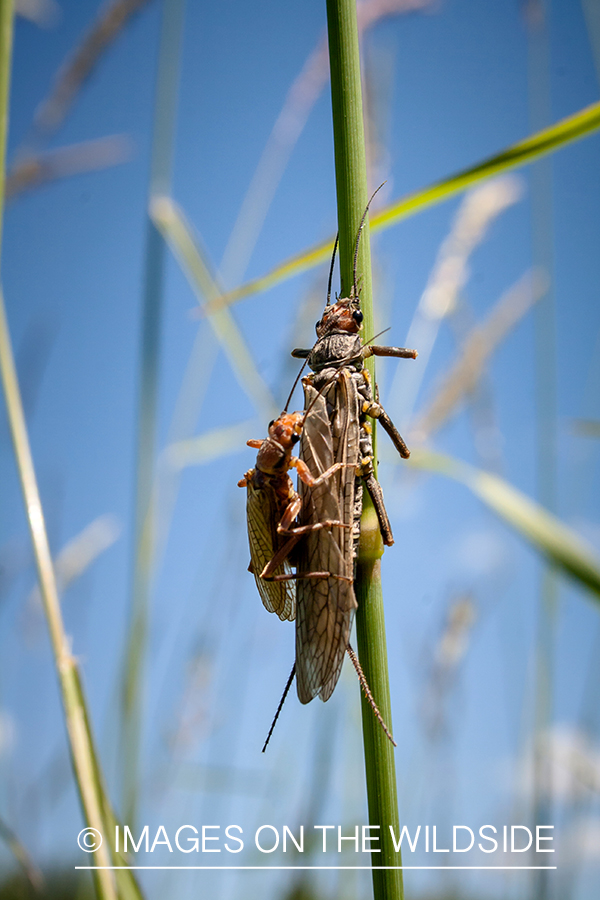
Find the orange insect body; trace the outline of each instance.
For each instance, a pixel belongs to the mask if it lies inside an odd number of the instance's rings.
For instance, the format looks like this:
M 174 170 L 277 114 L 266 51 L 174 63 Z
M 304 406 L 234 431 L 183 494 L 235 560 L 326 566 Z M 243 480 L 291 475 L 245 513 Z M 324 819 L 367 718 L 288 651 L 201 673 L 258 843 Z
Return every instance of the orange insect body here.
M 248 471 L 238 485 L 247 487 L 247 520 L 251 560 L 249 569 L 254 575 L 259 592 L 266 608 L 283 619 L 294 620 L 296 611 L 296 587 L 293 581 L 300 577 L 320 580 L 328 574 L 320 571 L 293 574 L 291 557 L 296 544 L 306 532 L 334 527 L 340 523 L 327 519 L 314 523 L 307 527 L 293 525 L 300 511 L 302 502 L 288 474 L 290 468 L 296 468 L 303 483 L 318 487 L 341 467 L 334 465 L 315 479 L 305 463 L 292 455 L 293 446 L 300 440 L 300 435 L 309 412 L 284 413 L 269 424 L 269 434 L 266 440 L 248 440 L 248 445 L 258 449 L 256 467 Z
M 296 461 L 292 456 L 293 447 L 299 440 L 303 413 L 283 413 L 278 419 L 270 422 L 268 439 L 247 441 L 248 445 L 258 449 L 256 464 L 238 484 L 247 487 L 247 519 L 251 560 L 249 568 L 254 575 L 263 604 L 270 612 L 274 612 L 283 620 L 295 618 L 296 587 L 290 580 L 265 580 L 264 572 L 289 540 L 279 529 L 287 511 L 299 499 L 288 473 Z M 271 566 L 271 576 L 288 576 L 292 574 L 290 562 L 286 556 L 276 567 Z

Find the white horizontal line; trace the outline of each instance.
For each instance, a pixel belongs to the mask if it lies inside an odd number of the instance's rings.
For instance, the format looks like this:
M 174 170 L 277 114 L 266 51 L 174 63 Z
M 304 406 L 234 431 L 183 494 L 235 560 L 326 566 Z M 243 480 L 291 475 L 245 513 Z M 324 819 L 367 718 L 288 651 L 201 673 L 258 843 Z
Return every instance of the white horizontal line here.
M 98 870 L 102 869 L 115 870 L 125 869 L 130 870 L 365 870 L 369 871 L 378 870 L 485 870 L 556 870 L 558 866 L 491 866 L 487 865 L 479 866 L 274 866 L 269 866 L 75 866 L 75 870 Z

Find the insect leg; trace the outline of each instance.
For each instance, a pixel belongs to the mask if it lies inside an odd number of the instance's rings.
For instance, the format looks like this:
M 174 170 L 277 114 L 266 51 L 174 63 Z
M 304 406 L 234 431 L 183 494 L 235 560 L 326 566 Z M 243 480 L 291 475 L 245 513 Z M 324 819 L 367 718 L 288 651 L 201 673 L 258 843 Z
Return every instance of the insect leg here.
M 288 575 L 278 576 L 273 576 L 273 574 L 279 567 L 290 555 L 294 547 L 301 537 L 301 534 L 298 535 L 292 534 L 289 539 L 275 554 L 265 566 L 260 574 L 261 578 L 267 581 L 280 580 L 290 580 L 292 576 Z
M 277 528 L 279 534 L 301 535 L 324 528 L 338 527 L 343 528 L 350 528 L 351 526 L 338 520 L 326 519 L 320 522 L 301 526 L 290 527 L 292 523 L 300 513 L 302 506 L 302 499 L 297 495 L 288 505 Z M 299 476 L 303 482 L 313 488 L 318 486 L 336 472 L 345 467 L 355 468 L 353 464 L 340 462 L 333 465 L 316 478 L 312 476 L 308 467 L 303 461 L 297 458 L 292 458 L 289 465 L 296 468 Z
M 363 475 L 364 481 L 374 506 L 377 516 L 380 530 L 384 544 L 388 546 L 393 545 L 394 541 L 392 530 L 384 503 L 382 490 L 372 471 L 370 473 Z
M 296 541 L 301 535 L 324 528 L 338 527 L 343 528 L 349 528 L 350 526 L 338 520 L 326 519 L 320 522 L 299 526 L 290 527 L 301 511 L 302 505 L 302 499 L 297 495 L 288 505 L 277 528 L 277 533 L 285 535 L 293 535 L 297 536 Z M 331 472 L 350 464 L 344 464 L 340 463 L 335 465 L 330 469 L 317 478 L 308 482 L 312 486 L 319 485 Z M 297 462 L 304 466 L 304 464 L 298 459 Z
M 277 552 L 267 564 L 260 574 L 261 578 L 267 581 L 284 581 L 302 578 L 321 578 L 336 577 L 327 572 L 315 572 L 279 575 L 273 576 L 273 572 L 289 557 L 295 545 L 304 534 L 326 528 L 338 527 L 343 528 L 349 528 L 353 526 L 336 521 L 326 521 L 305 526 L 300 526 L 283 533 L 289 534 L 290 538 Z
M 345 467 L 353 468 L 355 464 L 349 463 L 337 462 L 331 466 L 315 478 L 311 473 L 307 465 L 303 460 L 296 458 L 291 458 L 290 465 L 296 468 L 299 476 L 304 483 L 312 488 L 317 487 L 336 472 Z
M 406 459 L 410 457 L 410 452 L 406 444 L 388 415 L 380 404 L 373 401 L 368 405 L 365 403 L 363 407 L 363 412 L 373 418 L 377 419 L 381 424 L 388 434 L 402 458 Z
M 390 357 L 406 358 L 411 359 L 416 359 L 418 354 L 416 350 L 404 348 L 373 345 L 367 345 L 362 348 L 361 353 L 363 360 L 371 356 Z

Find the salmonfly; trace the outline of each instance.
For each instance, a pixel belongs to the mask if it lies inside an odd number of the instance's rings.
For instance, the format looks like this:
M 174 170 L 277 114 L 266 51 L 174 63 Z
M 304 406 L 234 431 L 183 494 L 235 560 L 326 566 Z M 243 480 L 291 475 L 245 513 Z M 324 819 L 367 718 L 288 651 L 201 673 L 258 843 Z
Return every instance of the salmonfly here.
M 301 458 L 318 480 L 321 473 L 330 472 L 331 476 L 315 485 L 300 483 L 300 525 L 307 530 L 302 542 L 298 544 L 296 563 L 299 573 L 312 570 L 329 572 L 329 577 L 316 580 L 298 576 L 296 603 L 296 676 L 298 696 L 302 703 L 309 703 L 317 694 L 324 701 L 330 697 L 338 681 L 357 603 L 353 587 L 360 529 L 363 482 L 371 496 L 377 515 L 383 542 L 391 546 L 393 537 L 380 486 L 374 475 L 372 437 L 368 417 L 378 420 L 387 432 L 401 456 L 407 459 L 409 450 L 387 413 L 374 397 L 364 359 L 373 355 L 415 359 L 416 350 L 363 344 L 360 334 L 363 318 L 357 284 L 356 268 L 360 238 L 370 201 L 359 225 L 354 254 L 353 283 L 349 296 L 330 302 L 332 277 L 337 241 L 333 252 L 326 306 L 322 317 L 316 326 L 317 342 L 311 350 L 293 350 L 292 356 L 306 359 L 312 373 L 303 379 L 306 409 L 312 410 L 301 433 Z M 334 520 L 343 524 L 334 529 L 313 531 L 312 525 L 324 520 Z
M 302 483 L 317 490 L 341 469 L 355 463 L 336 463 L 314 478 L 306 464 L 292 454 L 312 409 L 310 404 L 304 412 L 287 413 L 287 408 L 296 385 L 296 381 L 284 410 L 279 417 L 269 423 L 268 437 L 263 440 L 248 440 L 247 445 L 258 450 L 255 467 L 249 470 L 239 482 L 238 486 L 247 488 L 247 523 L 251 559 L 249 569 L 253 573 L 263 604 L 269 612 L 274 612 L 283 620 L 294 620 L 296 612 L 296 580 L 328 580 L 334 577 L 330 571 L 293 571 L 292 567 L 296 561 L 295 550 L 297 543 L 307 534 L 322 530 L 349 530 L 353 525 L 326 517 L 306 525 L 296 524 L 303 502 L 294 487 L 288 472 L 295 467 Z M 356 655 L 348 643 L 347 650 L 365 695 L 388 738 L 395 743 L 378 709 Z M 295 674 L 294 665 L 263 749 L 265 750 Z M 322 390 L 330 385 L 326 381 Z
M 305 462 L 292 455 L 293 449 L 300 439 L 303 427 L 310 412 L 310 405 L 305 412 L 286 412 L 296 384 L 280 417 L 269 423 L 267 439 L 261 440 L 248 440 L 247 445 L 258 450 L 255 466 L 238 482 L 238 487 L 247 487 L 247 523 L 251 562 L 248 568 L 254 575 L 263 604 L 269 612 L 274 612 L 283 620 L 294 620 L 296 611 L 296 579 L 300 577 L 314 580 L 328 577 L 329 572 L 313 572 L 293 573 L 291 559 L 295 546 L 303 535 L 310 531 L 325 529 L 350 527 L 338 520 L 325 518 L 304 526 L 295 525 L 302 503 L 289 475 L 291 469 L 296 468 L 300 481 L 314 489 L 326 482 L 333 474 L 343 467 L 345 463 L 336 463 L 314 479 Z

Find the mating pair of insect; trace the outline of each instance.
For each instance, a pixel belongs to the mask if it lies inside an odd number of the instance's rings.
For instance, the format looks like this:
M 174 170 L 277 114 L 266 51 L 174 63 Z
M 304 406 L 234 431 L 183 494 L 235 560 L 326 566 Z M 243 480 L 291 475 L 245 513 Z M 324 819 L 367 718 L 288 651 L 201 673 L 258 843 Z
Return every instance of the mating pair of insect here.
M 416 350 L 363 344 L 360 335 L 362 319 L 356 272 L 359 243 L 369 204 L 359 225 L 354 254 L 353 283 L 350 295 L 331 304 L 331 287 L 337 242 L 333 251 L 325 311 L 316 327 L 317 341 L 311 350 L 293 350 L 292 356 L 305 359 L 312 372 L 302 380 L 305 403 L 303 412 L 286 412 L 300 373 L 281 416 L 269 424 L 268 438 L 246 442 L 258 451 L 255 467 L 247 472 L 238 485 L 247 487 L 247 520 L 251 560 L 249 569 L 254 575 L 264 606 L 283 620 L 296 620 L 296 660 L 267 741 L 295 674 L 299 700 L 306 704 L 318 695 L 324 702 L 330 697 L 338 681 L 345 653 L 349 654 L 370 704 L 391 740 L 349 641 L 356 601 L 354 587 L 364 483 L 372 499 L 384 544 L 392 545 L 393 537 L 380 486 L 374 475 L 372 437 L 368 417 L 379 420 L 403 458 L 410 456 L 406 445 L 384 409 L 374 397 L 364 359 L 373 355 L 416 359 Z M 288 472 L 297 469 L 299 493 L 295 490 Z M 293 447 L 299 443 L 301 458 L 292 456 Z

